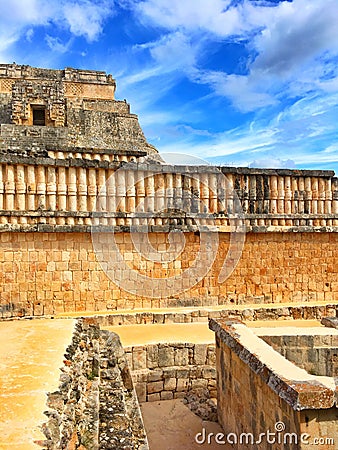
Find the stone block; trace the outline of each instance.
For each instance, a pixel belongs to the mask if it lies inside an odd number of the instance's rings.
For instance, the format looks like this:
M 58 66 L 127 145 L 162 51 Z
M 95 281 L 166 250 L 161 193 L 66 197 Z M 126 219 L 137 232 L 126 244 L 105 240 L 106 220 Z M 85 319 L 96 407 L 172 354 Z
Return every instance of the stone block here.
M 175 391 L 174 396 L 175 399 L 184 398 L 186 394 L 184 393 L 186 392 L 176 392 Z
M 176 378 L 179 379 L 185 379 L 189 377 L 189 368 L 177 368 L 176 373 Z
M 131 374 L 132 377 L 135 382 L 147 382 L 148 380 L 148 370 L 139 370 L 135 371 L 132 371 Z
M 137 383 L 134 385 L 136 394 L 139 402 L 141 403 L 146 402 L 147 387 L 146 383 Z
M 149 382 L 147 385 L 147 393 L 150 394 L 161 392 L 163 389 L 163 381 L 158 381 L 154 382 Z
M 147 367 L 146 354 L 146 350 L 142 347 L 133 347 L 132 352 L 133 370 L 143 369 Z
M 211 398 L 217 398 L 217 389 L 210 389 L 209 387 L 209 393 Z
M 148 376 L 148 382 L 151 382 L 158 381 L 162 380 L 163 376 L 163 371 L 160 369 L 157 369 L 149 371 Z
M 175 378 L 166 378 L 164 381 L 164 390 L 168 391 L 172 391 L 176 390 L 177 383 L 177 379 Z
M 174 364 L 174 348 L 166 346 L 167 347 L 160 347 L 158 351 L 158 355 L 159 367 L 173 366 Z
M 126 352 L 125 355 L 127 361 L 128 367 L 129 365 L 130 370 L 133 370 L 133 357 L 132 352 Z
M 154 323 L 161 324 L 165 323 L 164 322 L 164 314 L 162 314 L 154 313 L 154 317 L 153 319 Z
M 150 370 L 151 369 L 158 367 L 159 363 L 159 358 L 158 345 L 148 345 L 147 348 L 147 366 Z
M 176 375 L 177 371 L 176 367 L 170 367 L 168 368 L 163 368 L 163 378 L 176 378 Z
M 147 401 L 150 402 L 159 401 L 161 400 L 160 393 L 155 393 L 147 395 Z
M 206 364 L 208 365 L 215 366 L 216 364 L 216 350 L 214 345 L 210 346 L 209 344 L 207 352 L 207 359 Z
M 175 349 L 174 360 L 174 364 L 177 366 L 184 366 L 189 364 L 189 352 L 188 348 L 177 348 Z
M 207 352 L 207 345 L 205 344 L 195 344 L 194 351 L 194 364 L 199 365 L 201 365 L 206 364 Z
M 216 376 L 216 368 L 210 367 L 206 367 L 202 369 L 202 374 L 203 378 L 208 379 L 214 379 Z
M 325 336 L 317 335 L 319 336 L 314 336 L 312 337 L 313 347 L 331 347 L 332 345 L 332 339 L 330 335 Z M 309 345 L 310 347 L 311 345 L 311 340 Z
M 318 362 L 319 354 L 317 350 L 315 349 L 310 348 L 306 353 L 306 359 L 309 363 L 316 364 Z
M 216 379 L 208 379 L 208 387 L 209 391 L 211 389 L 216 389 L 217 385 L 217 383 Z
M 185 392 L 189 389 L 190 383 L 189 379 L 185 379 L 181 378 L 182 379 L 177 379 L 177 383 L 176 390 L 178 392 Z
M 208 386 L 208 380 L 207 380 L 200 378 L 199 379 L 195 379 L 191 380 L 191 389 L 196 389 L 207 388 Z
M 160 396 L 161 400 L 170 400 L 174 398 L 174 396 L 173 392 L 168 391 L 164 391 L 162 392 L 161 392 Z
M 202 376 L 202 367 L 200 366 L 191 366 L 189 372 L 189 377 L 192 379 L 201 378 Z

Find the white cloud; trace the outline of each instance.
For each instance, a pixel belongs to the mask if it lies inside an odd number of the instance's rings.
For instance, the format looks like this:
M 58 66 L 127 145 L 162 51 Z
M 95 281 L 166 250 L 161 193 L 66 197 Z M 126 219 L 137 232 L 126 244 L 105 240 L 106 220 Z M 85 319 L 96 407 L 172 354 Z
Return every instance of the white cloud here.
M 325 163 L 329 163 L 333 167 L 333 163 L 337 163 L 338 161 L 338 152 L 334 154 L 321 154 L 323 153 L 315 154 L 310 153 L 304 154 L 306 153 L 296 155 L 294 158 L 295 162 L 298 166 L 306 164 L 315 164 L 319 165 Z
M 318 89 L 332 92 L 338 88 L 338 74 L 328 73 L 328 66 L 333 64 L 330 58 L 338 51 L 338 28 L 335 23 L 338 12 L 338 0 L 327 0 L 324 8 L 322 0 L 298 0 L 275 3 L 260 1 L 253 2 L 248 0 L 237 3 L 226 0 L 209 0 L 207 6 L 204 0 L 171 0 L 147 0 L 140 2 L 133 0 L 125 0 L 129 7 L 135 9 L 137 18 L 145 24 L 164 28 L 171 33 L 151 44 L 151 56 L 161 70 L 168 71 L 181 68 L 192 81 L 210 85 L 215 94 L 229 98 L 235 107 L 242 112 L 251 111 L 275 104 L 278 97 L 288 97 L 306 95 L 309 91 Z M 198 57 L 211 44 L 213 39 L 226 42 L 245 42 L 251 54 L 247 62 L 247 74 L 207 71 L 200 68 Z M 163 64 L 167 56 L 169 65 Z
M 241 15 L 242 10 L 241 6 L 233 7 L 230 0 L 208 0 L 207 5 L 205 0 L 171 0 L 170 2 L 166 0 L 147 0 L 143 2 L 129 2 L 136 8 L 137 12 L 143 22 L 154 24 L 172 30 L 183 29 L 191 31 L 201 30 L 211 32 L 220 36 L 225 36 L 238 33 L 243 27 L 243 19 Z
M 165 36 L 155 43 L 153 43 L 149 46 L 151 55 L 157 64 L 161 65 L 165 69 L 163 71 L 180 69 L 185 70 L 196 63 L 197 46 L 193 46 L 186 35 L 180 32 L 176 32 Z
M 72 41 L 72 39 L 71 39 L 66 43 L 64 44 L 58 37 L 54 37 L 47 35 L 45 39 L 49 48 L 54 52 L 61 53 L 65 53 L 68 51 Z
M 77 0 L 79 1 L 65 2 L 62 6 L 62 14 L 60 20 L 68 25 L 71 33 L 77 36 L 84 36 L 89 41 L 96 40 L 99 35 L 102 31 L 102 27 L 104 19 L 113 14 L 113 2 L 108 0 L 102 0 L 97 2 L 93 2 L 88 0 Z
M 76 36 L 83 36 L 89 41 L 96 40 L 102 31 L 103 23 L 105 19 L 114 13 L 114 2 L 107 0 L 99 0 L 95 1 L 83 0 L 61 0 L 54 2 L 47 0 L 25 0 L 24 7 L 22 0 L 0 0 L 0 55 L 6 59 L 5 55 L 10 46 L 20 39 L 22 36 L 26 36 L 28 41 L 32 38 L 35 26 L 46 26 L 53 23 L 58 25 L 62 28 L 70 31 L 70 33 Z
M 225 132 L 217 133 L 210 137 L 207 142 L 196 142 L 194 134 L 192 130 L 182 139 L 170 144 L 160 146 L 160 151 L 170 153 L 178 152 L 189 153 L 192 148 L 195 156 L 202 157 L 206 157 L 211 158 L 228 156 L 237 157 L 244 154 L 253 153 L 257 153 L 269 150 L 278 140 L 278 134 L 277 130 L 264 128 L 258 128 L 254 130 L 246 127 L 240 127 L 240 128 Z
M 31 42 L 34 35 L 34 31 L 31 27 L 30 29 L 28 29 L 25 36 L 27 41 L 30 42 Z
M 201 71 L 196 72 L 194 80 L 197 80 L 201 83 L 210 85 L 214 89 L 215 94 L 229 98 L 237 109 L 242 112 L 246 112 L 253 111 L 259 108 L 276 104 L 277 100 L 274 98 L 261 87 L 257 85 L 247 76 L 231 74 L 229 75 L 223 72 L 209 71 Z
M 330 145 L 323 150 L 323 153 L 337 153 L 338 155 L 338 144 L 332 144 Z
M 273 169 L 282 168 L 286 168 L 291 169 L 296 168 L 295 163 L 292 159 L 284 160 L 277 158 L 262 158 L 264 159 L 259 159 L 252 161 L 249 165 L 249 167 L 256 168 L 275 168 Z
M 321 0 L 295 0 L 291 2 L 282 2 L 277 7 L 268 9 L 268 17 L 264 17 L 264 11 L 261 7 L 262 18 L 261 24 L 264 28 L 261 33 L 257 34 L 252 44 L 258 55 L 251 67 L 252 71 L 263 72 L 264 75 L 271 74 L 280 77 L 288 75 L 299 68 L 305 63 L 323 52 L 332 51 L 337 53 L 338 39 L 338 30 L 336 21 L 338 10 L 337 0 L 327 0 L 324 6 Z

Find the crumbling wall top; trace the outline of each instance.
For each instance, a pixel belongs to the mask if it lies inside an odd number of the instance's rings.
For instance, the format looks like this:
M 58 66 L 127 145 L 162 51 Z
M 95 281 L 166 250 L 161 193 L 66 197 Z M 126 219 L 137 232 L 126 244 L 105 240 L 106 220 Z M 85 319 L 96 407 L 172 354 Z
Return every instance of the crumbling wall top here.
M 14 63 L 12 64 L 0 64 L 0 78 L 14 78 L 35 80 L 38 79 L 61 80 L 75 82 L 96 83 L 114 85 L 115 87 L 115 81 L 110 74 L 107 74 L 103 71 L 85 70 L 81 69 L 67 68 L 63 70 L 55 69 L 35 68 L 28 65 L 18 65 Z

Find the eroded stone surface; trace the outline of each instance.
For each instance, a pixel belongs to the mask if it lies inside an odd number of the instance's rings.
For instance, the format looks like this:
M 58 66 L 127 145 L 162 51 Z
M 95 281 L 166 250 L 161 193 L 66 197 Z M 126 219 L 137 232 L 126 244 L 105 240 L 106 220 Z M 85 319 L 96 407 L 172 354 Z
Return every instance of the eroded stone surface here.
M 337 388 L 336 379 L 323 376 L 314 376 L 299 368 L 284 358 L 265 342 L 259 338 L 243 324 L 232 320 L 215 320 L 211 319 L 210 326 L 216 333 L 216 367 L 218 374 L 217 380 L 218 396 L 218 418 L 224 430 L 233 432 L 239 435 L 243 432 L 250 433 L 255 437 L 269 429 L 272 433 L 281 428 L 281 449 L 286 450 L 290 448 L 288 443 L 283 440 L 282 432 L 291 433 L 296 437 L 298 443 L 294 448 L 304 449 L 308 448 L 308 444 L 301 442 L 301 433 L 307 433 L 313 439 L 322 437 L 332 439 L 326 448 L 334 448 L 338 439 L 337 430 L 338 413 L 336 392 Z M 237 449 L 245 448 L 238 443 L 233 447 Z M 277 326 L 277 332 L 282 330 Z
M 101 331 L 94 319 L 84 319 L 77 322 L 72 342 L 67 349 L 65 364 L 63 368 L 58 391 L 49 394 L 47 415 L 49 419 L 43 428 L 46 438 L 45 442 L 40 442 L 44 448 L 52 450 L 64 448 L 72 449 L 79 448 L 83 450 L 108 449 L 134 449 L 147 450 L 148 446 L 143 424 L 128 365 L 118 336 L 105 330 Z

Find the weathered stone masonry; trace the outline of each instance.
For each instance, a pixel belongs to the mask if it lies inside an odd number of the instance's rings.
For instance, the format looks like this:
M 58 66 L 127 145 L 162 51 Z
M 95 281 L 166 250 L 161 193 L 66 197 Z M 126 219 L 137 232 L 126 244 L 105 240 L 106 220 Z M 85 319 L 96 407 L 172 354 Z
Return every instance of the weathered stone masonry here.
M 130 113 L 129 105 L 114 99 L 115 81 L 104 73 L 70 69 L 59 71 L 32 68 L 28 66 L 0 65 L 0 222 L 1 316 L 38 315 L 73 311 L 229 304 L 313 301 L 338 301 L 338 293 L 336 256 L 338 240 L 338 180 L 331 171 L 316 171 L 174 166 L 163 164 L 152 146 L 146 142 L 136 116 Z M 165 292 L 140 291 L 137 295 L 129 294 L 112 282 L 100 268 L 93 250 L 90 233 L 93 225 L 104 232 L 114 231 L 120 251 L 135 268 L 150 277 L 159 278 L 182 274 L 192 263 L 199 250 L 201 235 L 216 226 L 220 241 L 214 265 L 206 277 L 190 289 L 168 299 Z M 159 252 L 169 249 L 168 231 L 183 231 L 186 240 L 184 250 L 174 261 L 163 264 L 140 257 L 131 240 L 130 229 L 147 232 L 154 249 Z M 241 259 L 231 276 L 221 285 L 217 280 L 229 248 L 230 233 L 233 229 L 234 215 L 240 204 L 243 212 L 239 219 L 246 227 L 246 241 Z M 172 255 L 178 252 L 179 244 L 171 243 Z M 45 125 L 34 125 L 34 121 L 41 120 L 41 110 Z
M 43 428 L 47 440 L 38 444 L 49 450 L 64 448 L 71 450 L 77 448 L 90 449 L 133 449 L 148 450 L 148 444 L 136 395 L 134 389 L 130 373 L 119 338 L 116 334 L 100 329 L 94 319 L 82 319 L 77 322 L 72 341 L 65 354 L 65 362 L 60 379 L 59 390 L 48 395 L 48 409 L 46 413 L 48 420 Z
M 338 299 L 338 289 L 336 256 L 338 237 L 337 233 L 253 233 L 248 234 L 242 257 L 233 274 L 221 286 L 217 282 L 218 274 L 223 261 L 222 257 L 227 251 L 227 235 L 222 233 L 218 258 L 208 275 L 193 288 L 176 298 L 153 299 L 137 297 L 125 292 L 108 279 L 96 260 L 89 233 L 38 233 L 6 232 L 0 234 L 1 272 L 0 270 L 2 312 L 3 318 L 18 315 L 38 315 L 87 310 L 96 311 L 105 310 L 183 306 L 198 306 L 227 305 L 251 303 L 276 303 L 291 302 L 324 301 L 334 304 Z M 198 250 L 199 237 L 189 232 L 184 253 L 176 264 L 181 267 L 155 268 L 163 275 L 176 273 L 187 266 Z M 129 233 L 120 233 L 122 251 L 133 256 L 132 247 Z M 166 233 L 154 233 L 154 246 L 166 246 Z M 149 274 L 154 269 L 154 263 L 149 262 L 148 267 Z
M 257 450 L 261 448 L 274 448 L 264 437 L 261 443 L 257 443 L 259 435 L 268 431 L 275 434 L 275 443 L 281 449 L 314 449 L 319 447 L 313 439 L 325 439 L 327 443 L 321 443 L 324 449 L 336 448 L 338 411 L 337 406 L 337 378 L 313 375 L 287 361 L 243 324 L 235 320 L 212 320 L 209 325 L 216 335 L 216 358 L 218 399 L 217 404 L 219 421 L 225 433 L 234 433 L 238 439 L 234 446 L 235 449 L 250 448 Z M 242 434 L 251 433 L 252 440 L 239 441 Z M 301 433 L 307 437 L 307 442 L 301 439 Z

